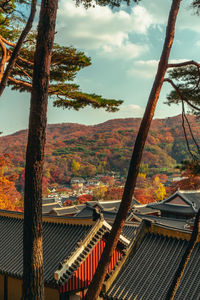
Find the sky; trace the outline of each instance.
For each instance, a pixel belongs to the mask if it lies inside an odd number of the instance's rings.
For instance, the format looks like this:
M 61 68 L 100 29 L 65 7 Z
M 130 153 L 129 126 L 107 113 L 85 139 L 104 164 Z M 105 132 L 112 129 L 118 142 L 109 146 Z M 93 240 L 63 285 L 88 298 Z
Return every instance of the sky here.
M 104 122 L 110 119 L 123 118 L 142 117 L 145 109 L 164 42 L 167 19 L 171 4 L 171 0 L 142 0 L 139 5 L 132 3 L 128 8 L 125 3 L 118 9 L 113 10 L 108 7 L 95 7 L 86 10 L 83 6 L 76 7 L 73 0 L 60 0 L 58 9 L 55 41 L 65 46 L 73 46 L 79 50 L 84 51 L 86 55 L 91 57 L 92 65 L 80 71 L 77 76 L 76 80 L 82 91 L 99 94 L 106 98 L 119 99 L 124 101 L 117 113 L 108 113 L 101 109 L 97 110 L 86 108 L 79 111 L 67 110 L 53 107 L 51 99 L 49 99 L 48 116 L 48 124 L 69 122 L 90 125 Z M 179 62 L 187 60 L 199 60 L 200 46 L 200 24 L 199 19 L 189 7 L 192 0 L 182 0 L 181 7 L 177 20 L 175 38 L 170 57 L 170 62 Z M 19 130 L 28 128 L 30 94 L 12 91 L 8 87 L 0 99 L 0 130 L 4 135 L 13 133 Z M 171 88 L 164 82 L 154 118 L 165 118 L 181 114 L 181 109 L 178 105 L 168 106 L 164 104 L 166 97 Z

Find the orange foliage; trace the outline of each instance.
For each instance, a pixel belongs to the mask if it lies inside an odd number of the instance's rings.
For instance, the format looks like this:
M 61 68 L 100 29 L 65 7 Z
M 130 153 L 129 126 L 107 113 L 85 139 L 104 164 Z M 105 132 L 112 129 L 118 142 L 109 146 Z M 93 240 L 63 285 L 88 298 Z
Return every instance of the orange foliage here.
M 10 155 L 1 155 L 0 158 L 0 209 L 13 210 L 15 210 L 16 206 L 16 205 L 19 201 L 21 197 L 21 196 L 17 190 L 16 190 L 14 181 L 12 180 L 16 180 L 17 176 L 16 174 L 13 174 L 9 176 L 8 175 L 4 175 L 4 171 L 8 164 L 9 166 L 10 162 Z
M 154 190 L 150 188 L 146 189 L 140 188 L 136 188 L 138 189 L 135 189 L 134 195 L 137 200 L 142 204 L 146 204 L 149 203 L 154 202 L 153 191 Z
M 93 199 L 93 197 L 89 194 L 83 194 L 85 195 L 80 195 L 78 198 L 79 203 L 83 204 L 88 201 L 92 201 Z

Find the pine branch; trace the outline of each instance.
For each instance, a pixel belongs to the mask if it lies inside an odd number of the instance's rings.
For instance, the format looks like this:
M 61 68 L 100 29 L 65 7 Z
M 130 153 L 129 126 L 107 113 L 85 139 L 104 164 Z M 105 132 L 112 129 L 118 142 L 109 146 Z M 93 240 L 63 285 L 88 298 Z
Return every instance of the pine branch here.
M 164 82 L 168 82 L 172 85 L 179 97 L 181 101 L 182 105 L 182 125 L 186 142 L 186 143 L 188 150 L 188 151 L 193 159 L 193 160 L 197 160 L 198 158 L 192 152 L 189 143 L 185 127 L 184 121 L 185 119 L 187 123 L 189 128 L 190 134 L 195 145 L 196 145 L 198 153 L 199 151 L 200 153 L 200 148 L 194 136 L 188 119 L 185 113 L 184 102 L 185 102 L 192 107 L 192 108 L 197 110 L 200 111 L 200 109 L 197 107 L 191 104 L 188 100 L 184 99 L 181 93 L 178 88 L 172 80 L 168 78 L 166 78 L 165 77 Z
M 8 78 L 10 81 L 15 83 L 16 84 L 20 86 L 24 86 L 25 88 L 29 88 L 30 89 L 31 88 L 32 90 L 32 84 L 28 83 L 28 82 L 17 79 L 14 78 L 9 76 Z
M 192 61 L 188 61 L 180 63 L 174 63 L 168 64 L 167 68 L 174 68 L 179 67 L 177 68 L 186 66 L 190 65 L 194 65 L 198 67 L 199 70 L 200 64 L 195 61 L 191 60 Z
M 199 77 L 199 78 L 198 82 L 196 86 L 197 88 L 200 82 L 200 64 L 193 60 L 190 61 L 188 61 L 180 63 L 176 63 L 168 64 L 168 68 L 178 68 L 186 66 L 190 66 L 192 65 L 196 66 L 198 71 Z
M 176 91 L 180 99 L 185 102 L 191 107 L 196 110 L 200 112 L 200 108 L 199 108 L 191 103 L 191 102 L 184 98 L 183 97 L 180 92 L 178 88 L 172 80 L 168 78 L 166 78 L 165 77 L 164 82 L 169 82 Z
M 16 63 L 17 68 L 19 68 L 22 72 L 22 74 L 23 72 L 25 76 L 27 76 L 32 82 L 32 77 L 20 66 Z
M 30 15 L 25 27 L 20 36 L 9 61 L 0 84 L 0 96 L 1 96 L 6 86 L 7 81 L 9 77 L 11 71 L 14 66 L 24 41 L 27 35 L 31 29 L 34 18 L 36 12 L 36 8 L 37 0 L 32 0 L 31 6 L 31 10 Z
M 16 44 L 9 41 L 2 36 L 0 34 L 0 39 L 6 44 L 9 46 L 14 47 L 16 47 Z

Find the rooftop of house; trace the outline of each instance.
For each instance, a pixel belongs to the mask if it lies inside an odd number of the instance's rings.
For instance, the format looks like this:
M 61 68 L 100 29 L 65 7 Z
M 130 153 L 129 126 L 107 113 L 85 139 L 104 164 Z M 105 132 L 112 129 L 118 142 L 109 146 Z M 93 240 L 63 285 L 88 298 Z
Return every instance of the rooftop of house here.
M 77 220 L 68 218 L 48 217 L 43 217 L 43 239 L 44 261 L 44 277 L 46 285 L 50 285 L 55 284 L 54 279 L 54 273 L 57 269 L 60 262 L 64 261 L 78 246 L 79 243 L 90 233 L 92 229 L 97 223 L 91 220 Z M 1 240 L 0 249 L 0 273 L 8 275 L 12 277 L 22 278 L 23 264 L 23 214 L 5 211 L 0 211 L 0 242 Z
M 54 208 L 60 208 L 63 206 L 58 202 L 51 202 L 53 203 L 43 204 L 42 207 L 42 213 L 45 214 L 49 214 L 50 211 Z
M 55 198 L 43 198 L 42 200 L 42 204 L 51 204 L 57 202 Z
M 85 203 L 85 205 L 80 212 L 80 213 L 76 214 L 78 215 L 76 216 L 83 217 L 81 216 L 88 217 L 92 214 L 92 209 L 96 207 L 97 208 L 104 214 L 105 213 L 107 213 L 112 219 L 115 218 L 117 212 L 119 208 L 121 201 L 122 200 L 113 200 L 111 201 L 89 201 Z M 132 201 L 132 207 L 136 202 L 136 200 L 134 198 Z
M 172 227 L 180 229 L 189 229 L 190 227 L 186 219 L 180 219 L 165 217 L 158 216 L 152 215 L 146 215 L 138 213 L 134 213 L 132 214 L 132 218 L 133 218 L 139 222 L 139 223 L 143 220 L 148 220 L 154 222 L 154 223 L 163 225 L 167 227 Z
M 135 213 L 135 212 L 143 214 L 152 214 L 159 213 L 159 210 L 155 210 L 157 209 L 153 207 L 152 209 L 148 204 L 135 204 L 132 209 L 132 212 Z M 152 204 L 154 204 L 153 202 Z
M 44 278 L 46 286 L 54 287 L 58 287 L 64 283 L 73 273 L 88 255 L 99 240 L 111 230 L 111 226 L 103 219 L 99 217 L 95 222 L 91 219 L 79 219 L 67 217 L 43 216 L 43 243 L 44 265 Z M 0 273 L 12 277 L 21 279 L 23 270 L 23 213 L 4 211 L 0 210 Z M 126 247 L 131 242 L 121 234 L 119 242 L 122 247 Z
M 151 203 L 147 205 L 147 207 L 165 212 L 173 213 L 186 214 L 191 215 L 197 213 L 197 212 L 200 207 L 200 190 L 190 191 L 185 191 L 179 190 L 172 195 L 168 198 L 160 202 L 156 203 Z
M 165 299 L 168 289 L 190 238 L 191 232 L 184 230 L 179 230 L 160 225 L 147 221 L 143 221 L 141 224 L 136 236 L 132 241 L 129 247 L 119 263 L 108 277 L 104 285 L 102 292 L 104 296 L 104 299 L 111 299 L 120 300 L 131 299 L 160 300 Z M 200 299 L 200 281 L 197 279 L 200 278 L 200 245 L 198 241 L 188 262 L 182 278 L 177 292 L 174 299 L 179 300 L 190 300 Z
M 73 205 L 71 206 L 61 207 L 55 208 L 57 207 L 53 207 L 51 211 L 49 211 L 49 215 L 62 216 L 72 215 L 76 215 L 76 214 L 81 211 L 80 210 L 77 205 Z

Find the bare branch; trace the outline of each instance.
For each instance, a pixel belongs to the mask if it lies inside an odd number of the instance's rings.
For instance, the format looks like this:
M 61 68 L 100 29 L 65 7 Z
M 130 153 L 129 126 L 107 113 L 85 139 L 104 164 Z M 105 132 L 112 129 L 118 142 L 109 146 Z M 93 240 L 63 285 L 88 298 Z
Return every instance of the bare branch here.
M 28 64 L 32 66 L 34 65 L 34 63 L 19 56 L 18 57 L 17 59 Z
M 192 139 L 197 148 L 198 153 L 200 153 L 200 148 L 193 134 L 191 126 L 186 114 L 185 113 L 185 118 L 190 132 Z
M 184 123 L 185 113 L 184 103 L 182 100 L 182 126 L 184 133 L 186 143 L 188 150 L 188 151 L 193 159 L 194 160 L 196 160 L 196 156 L 192 153 L 189 143 L 185 127 L 185 121 Z

